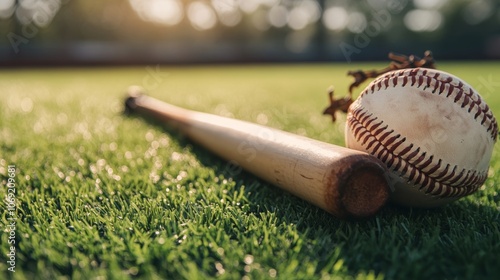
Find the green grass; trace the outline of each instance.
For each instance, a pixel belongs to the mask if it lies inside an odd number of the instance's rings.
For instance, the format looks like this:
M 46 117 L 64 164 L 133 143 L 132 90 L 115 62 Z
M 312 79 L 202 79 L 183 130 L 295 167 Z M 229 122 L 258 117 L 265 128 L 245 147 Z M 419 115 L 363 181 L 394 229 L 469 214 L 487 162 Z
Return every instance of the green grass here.
M 389 205 L 373 218 L 355 221 L 343 221 L 244 172 L 238 172 L 225 162 L 179 135 L 136 117 L 126 117 L 121 114 L 124 91 L 131 84 L 144 85 L 152 96 L 183 107 L 260 123 L 335 144 L 343 145 L 343 121 L 334 124 L 320 112 L 327 104 L 326 88 L 333 83 L 339 96 L 344 94 L 350 81 L 346 76 L 347 69 L 378 68 L 382 64 L 348 65 L 324 65 L 160 67 L 161 76 L 150 76 L 156 66 L 118 69 L 32 69 L 0 71 L 0 198 L 7 195 L 8 165 L 16 165 L 17 200 L 16 245 L 16 273 L 7 271 L 8 230 L 4 231 L 0 240 L 0 270 L 3 276 L 18 278 L 69 279 L 159 278 L 178 279 L 380 279 L 493 279 L 500 275 L 499 257 L 500 253 L 500 156 L 497 144 L 492 158 L 490 177 L 479 192 L 444 207 L 432 210 L 405 209 Z M 439 67 L 463 78 L 482 93 L 496 115 L 500 117 L 500 63 L 441 63 Z M 2 204 L 1 222 L 4 230 L 10 216 Z

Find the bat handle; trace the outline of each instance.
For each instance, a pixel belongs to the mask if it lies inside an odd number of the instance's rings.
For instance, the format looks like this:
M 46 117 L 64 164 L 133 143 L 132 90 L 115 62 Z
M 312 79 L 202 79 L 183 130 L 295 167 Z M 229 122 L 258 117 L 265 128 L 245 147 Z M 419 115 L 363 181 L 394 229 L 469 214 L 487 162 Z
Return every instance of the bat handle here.
M 143 89 L 138 86 L 130 86 L 127 92 L 129 94 L 125 100 L 125 106 L 124 113 L 127 115 L 138 114 L 136 115 L 147 116 L 156 121 L 162 124 L 165 124 L 169 127 L 184 132 L 190 127 L 191 120 L 195 112 L 189 110 L 168 104 L 169 103 L 160 102 L 148 96 L 143 94 Z

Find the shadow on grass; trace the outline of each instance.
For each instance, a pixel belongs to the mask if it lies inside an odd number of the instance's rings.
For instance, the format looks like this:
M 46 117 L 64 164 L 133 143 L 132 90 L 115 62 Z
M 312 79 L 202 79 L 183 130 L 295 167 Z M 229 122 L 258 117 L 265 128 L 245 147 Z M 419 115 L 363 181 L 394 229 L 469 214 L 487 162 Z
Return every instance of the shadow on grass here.
M 182 147 L 190 146 L 192 152 L 203 166 L 213 169 L 217 176 L 222 176 L 227 179 L 231 178 L 235 183 L 234 192 L 243 188 L 245 197 L 250 201 L 248 211 L 259 217 L 271 213 L 276 219 L 276 223 L 292 227 L 300 236 L 300 242 L 292 244 L 297 252 L 296 258 L 302 262 L 316 260 L 315 274 L 319 276 L 342 272 L 352 276 L 369 274 L 382 275 L 387 279 L 416 278 L 489 278 L 493 275 L 500 275 L 500 269 L 496 261 L 500 251 L 500 214 L 499 207 L 478 204 L 469 200 L 461 200 L 446 206 L 434 209 L 415 209 L 401 207 L 389 204 L 374 217 L 360 220 L 341 220 L 332 216 L 319 208 L 261 180 L 218 157 L 171 129 L 149 118 L 143 118 L 149 123 L 163 130 L 175 138 Z

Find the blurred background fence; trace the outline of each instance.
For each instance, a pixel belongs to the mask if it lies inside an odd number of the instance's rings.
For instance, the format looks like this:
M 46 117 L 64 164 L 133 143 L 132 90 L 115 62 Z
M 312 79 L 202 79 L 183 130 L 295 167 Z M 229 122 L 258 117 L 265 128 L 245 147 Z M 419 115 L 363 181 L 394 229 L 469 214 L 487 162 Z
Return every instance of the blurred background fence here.
M 421 55 L 427 49 L 432 50 L 438 59 L 500 59 L 500 0 L 367 0 L 359 1 L 337 0 L 84 0 L 0 0 L 0 66 L 39 65 L 92 65 L 97 64 L 263 62 L 312 61 L 353 61 L 386 59 L 388 51 Z

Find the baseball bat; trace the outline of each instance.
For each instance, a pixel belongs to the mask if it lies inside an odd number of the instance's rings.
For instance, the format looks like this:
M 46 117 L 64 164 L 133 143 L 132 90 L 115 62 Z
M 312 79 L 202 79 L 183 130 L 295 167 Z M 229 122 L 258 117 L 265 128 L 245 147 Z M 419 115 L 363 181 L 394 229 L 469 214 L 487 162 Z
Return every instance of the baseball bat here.
M 358 217 L 367 217 L 373 215 L 386 203 L 389 193 L 388 183 L 385 177 L 386 168 L 379 160 L 369 154 L 330 144 L 276 129 L 248 122 L 190 110 L 171 105 L 143 94 L 139 87 L 130 87 L 125 104 L 125 112 L 151 117 L 179 131 L 193 141 L 222 158 L 236 164 L 252 174 L 297 196 L 323 209 L 339 218 Z

